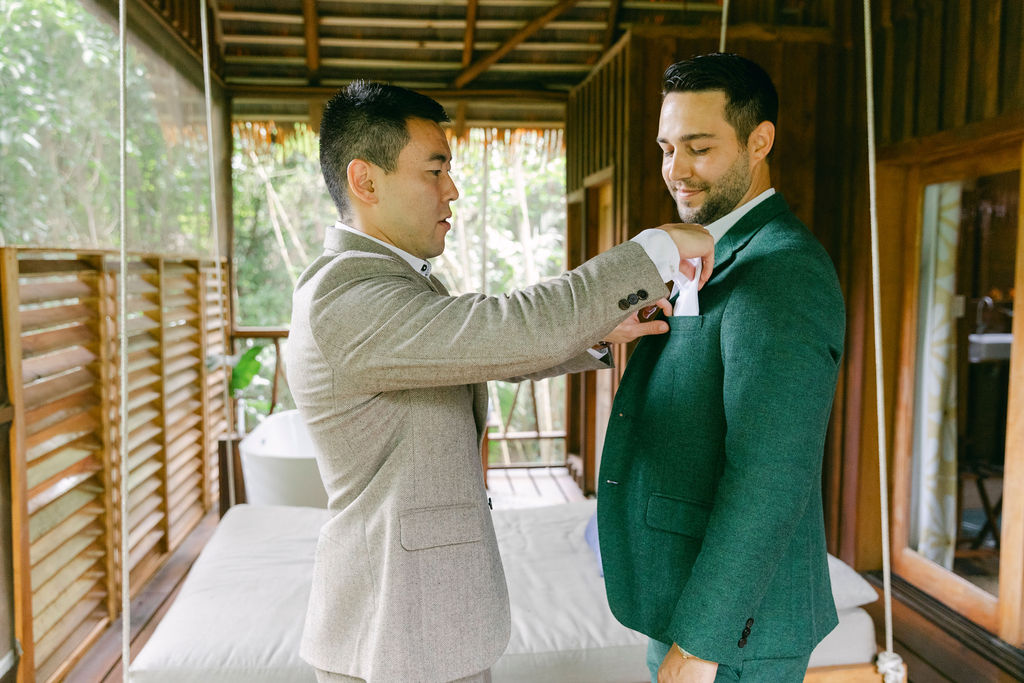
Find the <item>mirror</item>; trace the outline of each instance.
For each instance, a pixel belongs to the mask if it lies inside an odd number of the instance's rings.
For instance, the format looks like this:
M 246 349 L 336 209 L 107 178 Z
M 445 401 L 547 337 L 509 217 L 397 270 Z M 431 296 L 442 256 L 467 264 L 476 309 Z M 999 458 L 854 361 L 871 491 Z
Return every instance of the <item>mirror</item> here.
M 1020 170 L 926 185 L 924 194 L 919 282 L 913 432 L 913 452 L 909 544 L 917 553 L 994 595 L 998 595 L 1001 516 L 1012 327 Z

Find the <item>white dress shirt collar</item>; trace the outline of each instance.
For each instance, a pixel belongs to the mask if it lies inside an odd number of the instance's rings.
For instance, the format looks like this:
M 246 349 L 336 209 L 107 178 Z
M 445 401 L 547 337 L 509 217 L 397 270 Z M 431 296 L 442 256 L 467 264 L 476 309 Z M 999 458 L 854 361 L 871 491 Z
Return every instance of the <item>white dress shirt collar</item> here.
M 769 197 L 775 194 L 774 188 L 769 188 L 754 198 L 742 205 L 738 207 L 728 214 L 705 226 L 704 226 L 712 235 L 716 244 L 725 234 L 732 227 L 747 213 L 757 205 Z
M 347 231 L 362 236 L 387 248 L 403 259 L 417 272 L 425 277 L 429 278 L 432 268 L 431 264 L 427 261 L 419 258 L 391 244 L 367 234 L 340 221 L 336 221 L 334 228 Z

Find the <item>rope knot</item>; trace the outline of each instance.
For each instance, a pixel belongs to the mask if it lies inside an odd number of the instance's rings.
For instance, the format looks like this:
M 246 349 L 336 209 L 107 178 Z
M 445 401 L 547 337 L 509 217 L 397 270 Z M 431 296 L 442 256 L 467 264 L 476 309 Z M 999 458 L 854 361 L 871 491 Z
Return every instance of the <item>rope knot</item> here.
M 891 651 L 883 651 L 877 655 L 876 662 L 876 668 L 879 674 L 883 676 L 885 683 L 902 683 L 905 679 L 905 671 L 903 661 L 900 655 Z

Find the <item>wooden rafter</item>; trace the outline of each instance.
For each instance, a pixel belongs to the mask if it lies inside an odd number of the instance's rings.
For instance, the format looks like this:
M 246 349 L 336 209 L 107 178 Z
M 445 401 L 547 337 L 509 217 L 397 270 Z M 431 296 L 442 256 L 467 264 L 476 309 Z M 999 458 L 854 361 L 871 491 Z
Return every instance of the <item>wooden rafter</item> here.
M 466 69 L 471 64 L 474 50 L 477 9 L 478 4 L 477 0 L 468 0 L 466 16 L 466 26 L 463 44 L 462 68 Z M 467 103 L 463 99 L 457 104 L 454 130 L 457 137 L 462 138 L 466 132 L 466 125 Z
M 618 19 L 621 4 L 621 0 L 609 0 L 608 17 L 608 21 L 602 48 L 602 54 L 608 51 L 615 39 L 617 33 Z
M 421 88 L 419 91 L 436 99 L 487 101 L 500 100 L 554 102 L 567 102 L 568 93 L 551 90 L 483 89 Z M 276 99 L 289 100 L 301 96 L 329 97 L 337 91 L 337 87 L 329 86 L 310 87 L 271 85 L 234 85 L 228 84 L 227 89 L 233 100 L 247 100 Z
M 303 10 L 305 34 L 306 56 L 306 64 L 308 71 L 309 82 L 316 85 L 319 81 L 320 57 L 319 32 L 319 18 L 316 7 L 316 0 L 303 0 Z
M 500 47 L 464 69 L 452 82 L 457 89 L 463 87 L 482 73 L 513 49 L 517 45 L 536 33 L 552 20 L 572 7 L 579 0 L 562 0 L 550 9 L 530 22 L 512 36 Z
M 462 64 L 464 68 L 471 64 L 474 47 L 476 26 L 477 8 L 478 4 L 477 0 L 468 0 L 467 5 L 466 23 L 463 48 Z
M 321 37 L 319 43 L 321 47 L 338 48 L 409 50 L 424 49 L 428 50 L 465 52 L 465 45 L 464 41 L 424 40 L 388 38 L 355 38 Z M 224 44 L 247 45 L 301 46 L 305 44 L 305 38 L 301 36 L 254 34 L 225 34 L 221 40 Z M 600 45 L 587 43 L 532 41 L 516 46 L 516 50 L 527 51 L 598 52 L 602 49 Z M 473 41 L 473 49 L 482 50 L 493 50 L 500 46 L 498 42 L 479 42 Z M 468 61 L 463 63 L 468 67 Z

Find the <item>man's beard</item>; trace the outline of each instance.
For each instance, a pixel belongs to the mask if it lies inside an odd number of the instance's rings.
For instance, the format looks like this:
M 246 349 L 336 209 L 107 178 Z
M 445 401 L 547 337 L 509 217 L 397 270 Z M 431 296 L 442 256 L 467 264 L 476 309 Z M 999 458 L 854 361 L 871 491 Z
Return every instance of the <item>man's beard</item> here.
M 699 189 L 705 193 L 705 200 L 699 207 L 691 208 L 677 201 L 677 208 L 680 218 L 684 222 L 705 226 L 723 217 L 735 209 L 749 188 L 751 180 L 748 156 L 745 150 L 737 159 L 733 165 L 715 184 L 705 183 L 694 185 L 686 185 L 687 189 Z

